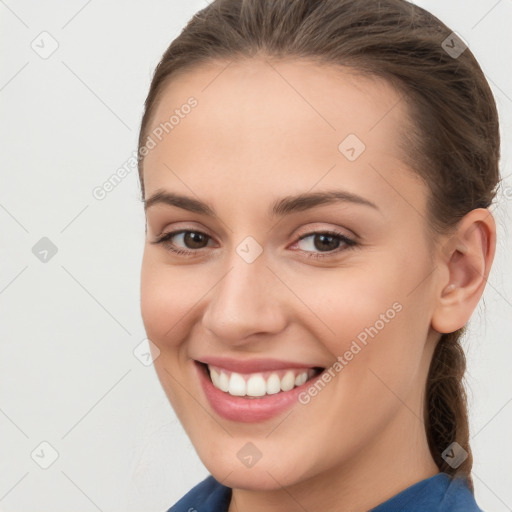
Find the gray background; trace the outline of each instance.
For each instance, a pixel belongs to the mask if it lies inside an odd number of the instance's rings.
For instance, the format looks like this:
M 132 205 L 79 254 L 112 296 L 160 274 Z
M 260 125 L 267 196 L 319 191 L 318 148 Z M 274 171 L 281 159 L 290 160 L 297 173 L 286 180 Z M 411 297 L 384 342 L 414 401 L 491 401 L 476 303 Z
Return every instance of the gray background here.
M 1 319 L 0 372 L 0 511 L 164 511 L 207 474 L 163 394 L 152 365 L 144 365 L 144 346 L 133 352 L 145 337 L 139 309 L 139 279 L 144 236 L 144 219 L 135 167 L 102 201 L 95 198 L 92 192 L 133 156 L 144 102 L 153 69 L 165 49 L 195 11 L 207 5 L 205 1 L 107 1 L 29 2 L 0 0 L 0 49 L 2 55 L 0 81 L 0 163 L 3 181 L 0 190 L 1 249 L 0 294 Z M 503 142 L 502 174 L 505 178 L 494 212 L 498 223 L 498 252 L 484 296 L 470 322 L 470 334 L 464 342 L 467 352 L 474 474 L 477 502 L 487 512 L 512 511 L 512 444 L 510 429 L 512 423 L 511 328 L 512 307 L 511 236 L 509 232 L 512 198 L 510 153 L 512 128 L 512 69 L 512 0 L 428 0 L 417 2 L 434 13 L 467 41 L 489 79 L 500 110 Z M 54 54 L 45 56 L 57 44 Z

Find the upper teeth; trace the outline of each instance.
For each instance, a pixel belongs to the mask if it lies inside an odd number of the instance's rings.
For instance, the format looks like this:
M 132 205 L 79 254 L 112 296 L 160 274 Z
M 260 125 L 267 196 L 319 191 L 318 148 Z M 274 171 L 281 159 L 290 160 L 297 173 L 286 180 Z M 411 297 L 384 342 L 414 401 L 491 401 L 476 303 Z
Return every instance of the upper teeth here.
M 303 384 L 316 373 L 313 369 L 282 370 L 273 372 L 264 372 L 248 374 L 242 374 L 225 370 L 208 365 L 212 382 L 215 387 L 234 396 L 247 396 L 258 397 L 267 394 L 273 394 L 283 391 L 289 391 L 295 387 Z

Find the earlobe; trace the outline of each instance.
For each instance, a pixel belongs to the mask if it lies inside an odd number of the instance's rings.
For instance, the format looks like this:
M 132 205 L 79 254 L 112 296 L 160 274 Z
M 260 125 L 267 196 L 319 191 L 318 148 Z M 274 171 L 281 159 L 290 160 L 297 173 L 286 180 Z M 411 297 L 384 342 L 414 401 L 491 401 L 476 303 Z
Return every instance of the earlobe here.
M 438 296 L 432 319 L 432 328 L 441 333 L 453 332 L 467 324 L 483 293 L 494 257 L 496 240 L 496 227 L 494 219 L 489 209 L 477 208 L 468 213 L 459 223 L 456 233 L 449 238 L 438 253 L 438 266 L 442 267 L 443 272 L 439 272 L 440 279 Z

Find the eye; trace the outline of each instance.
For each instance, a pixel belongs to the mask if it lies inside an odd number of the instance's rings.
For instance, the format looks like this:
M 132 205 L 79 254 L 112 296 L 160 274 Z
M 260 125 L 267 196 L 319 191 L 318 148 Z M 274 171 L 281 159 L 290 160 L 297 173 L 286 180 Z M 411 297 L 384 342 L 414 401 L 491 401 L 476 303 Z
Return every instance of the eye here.
M 354 247 L 358 245 L 356 241 L 336 231 L 318 231 L 302 235 L 295 245 L 304 240 L 311 238 L 312 240 L 304 244 L 307 249 L 300 249 L 306 253 L 307 257 L 320 258 L 329 257 L 346 249 Z M 315 249 L 319 250 L 321 252 L 310 252 Z
M 212 238 L 200 231 L 180 230 L 161 234 L 156 240 L 151 242 L 154 244 L 160 244 L 170 251 L 176 254 L 190 255 L 198 249 L 201 249 L 205 247 L 204 242 Z M 173 238 L 177 237 L 181 235 L 182 242 L 191 246 L 189 249 L 185 248 L 185 249 L 176 248 L 175 244 L 171 242 Z
M 347 249 L 357 246 L 358 242 L 337 231 L 316 231 L 301 236 L 294 245 L 296 245 L 305 240 L 312 238 L 309 243 L 305 243 L 306 249 L 300 249 L 308 257 L 319 258 L 328 257 Z M 203 232 L 188 230 L 179 230 L 162 234 L 151 244 L 160 244 L 173 253 L 187 256 L 191 256 L 199 250 L 206 247 L 211 237 Z M 173 238 L 180 236 L 185 248 L 177 248 Z M 319 254 L 311 251 L 316 249 L 319 250 Z

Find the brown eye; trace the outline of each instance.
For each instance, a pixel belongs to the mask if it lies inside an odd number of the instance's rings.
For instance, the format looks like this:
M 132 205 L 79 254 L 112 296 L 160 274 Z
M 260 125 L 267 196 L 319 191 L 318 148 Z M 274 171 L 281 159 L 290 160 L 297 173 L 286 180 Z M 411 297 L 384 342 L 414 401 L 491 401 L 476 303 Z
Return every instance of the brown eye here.
M 333 231 L 324 231 L 322 232 L 314 232 L 301 236 L 296 244 L 299 245 L 304 240 L 311 239 L 308 243 L 304 243 L 301 251 L 306 252 L 308 257 L 319 258 L 332 256 L 349 248 L 357 246 L 357 242 L 340 233 Z
M 205 241 L 205 239 L 207 244 L 207 235 L 199 232 L 188 231 L 183 233 L 184 235 L 183 240 L 187 248 L 195 249 L 199 249 L 207 245 L 203 245 Z
M 171 232 L 162 234 L 157 238 L 158 239 L 150 243 L 161 244 L 170 251 L 179 254 L 191 254 L 202 248 L 206 247 L 211 237 L 200 231 L 182 230 Z M 181 236 L 181 245 L 185 247 L 181 247 L 172 239 L 176 239 Z
M 337 249 L 341 243 L 340 239 L 336 237 L 331 235 L 322 234 L 314 235 L 314 247 L 321 251 L 327 250 L 326 251 Z

